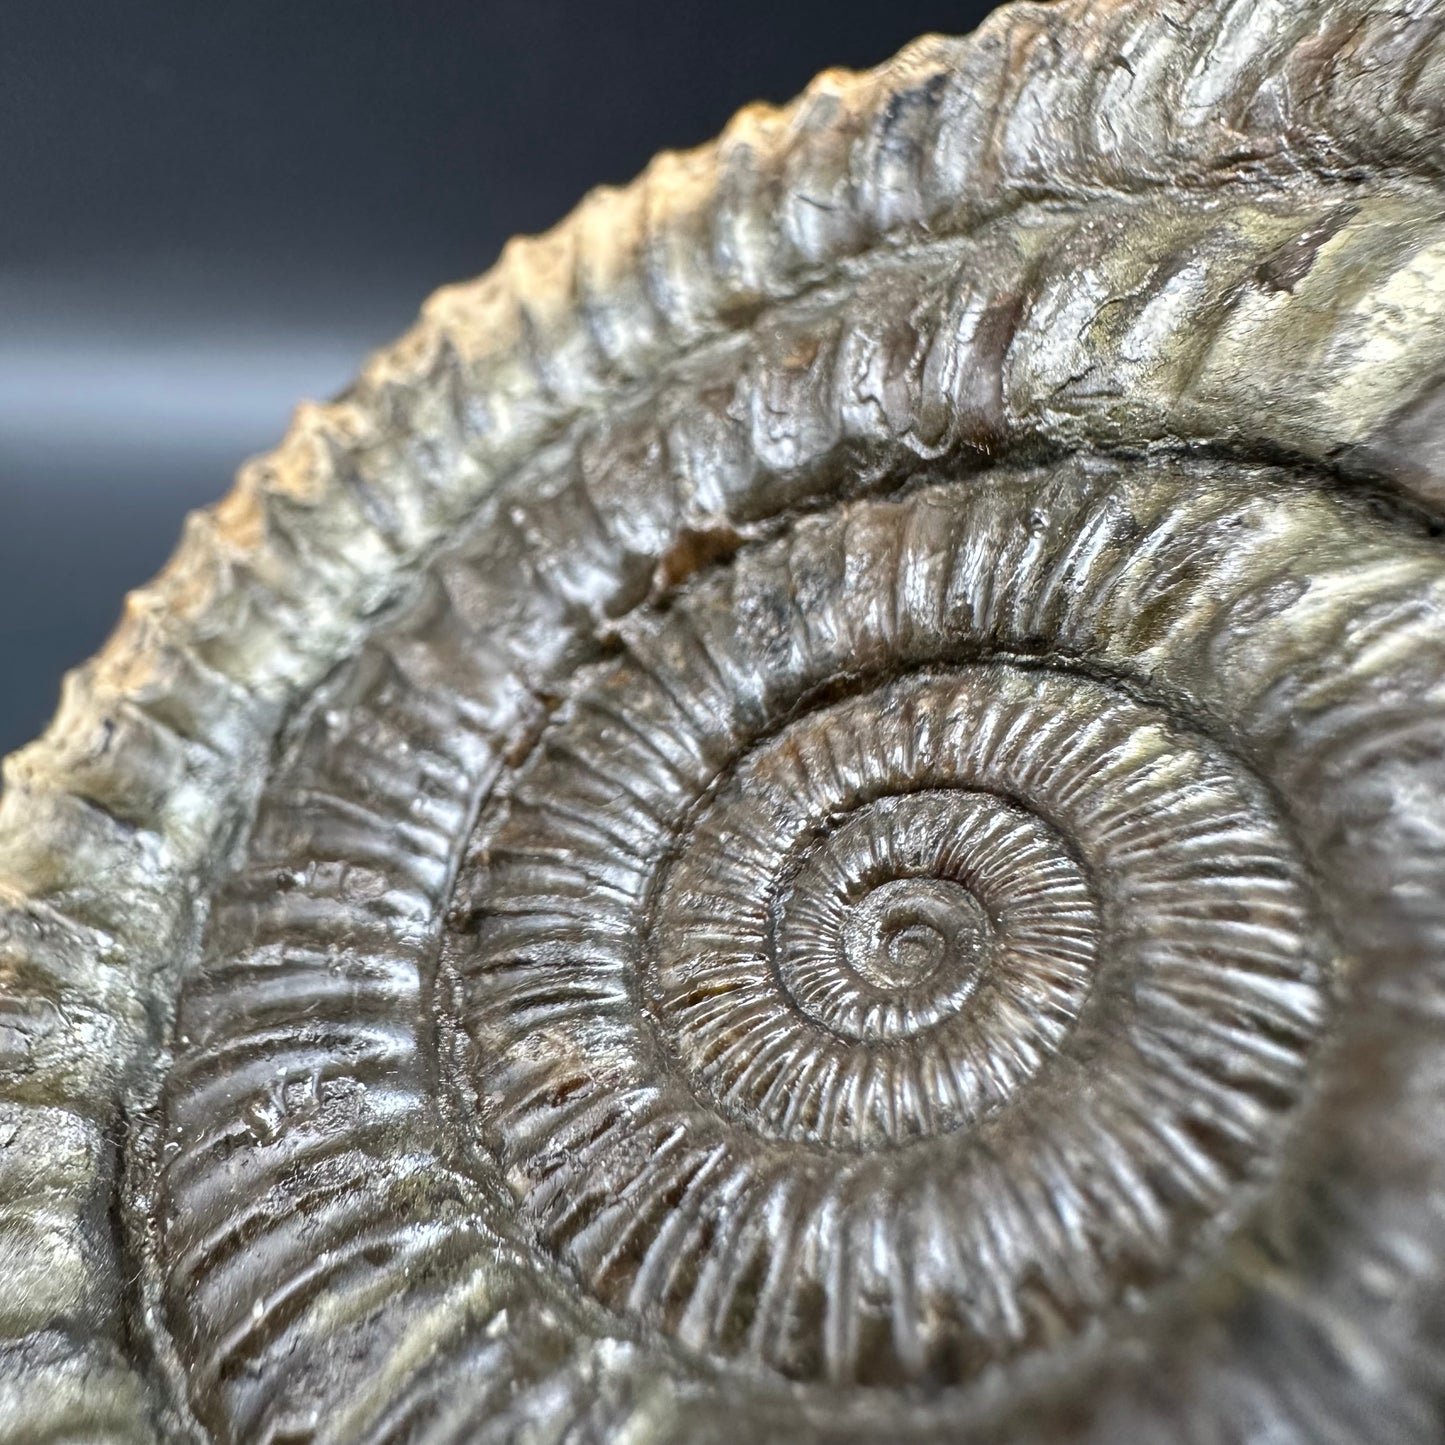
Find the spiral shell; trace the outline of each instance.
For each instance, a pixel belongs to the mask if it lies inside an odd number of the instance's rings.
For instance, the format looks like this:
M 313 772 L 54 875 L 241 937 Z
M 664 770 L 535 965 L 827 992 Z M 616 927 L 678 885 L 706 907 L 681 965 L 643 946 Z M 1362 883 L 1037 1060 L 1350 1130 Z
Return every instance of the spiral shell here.
M 826 75 L 790 110 L 747 110 L 714 148 L 662 159 L 631 189 L 603 193 L 478 282 L 446 291 L 339 403 L 303 410 L 282 449 L 248 468 L 69 691 L 48 737 L 9 763 L 0 824 L 0 1254 L 0 1437 L 114 1440 L 728 1442 L 1435 1442 L 1445 1404 L 1445 885 L 1445 451 L 1445 11 L 1364 0 L 1065 0 L 1005 9 L 970 40 L 927 39 L 868 76 Z
M 1206 737 L 1130 695 L 1144 679 L 1090 677 L 1102 620 L 1087 614 L 1119 566 L 1111 534 L 1148 511 L 1125 480 L 994 483 L 985 507 L 947 487 L 898 503 L 862 504 L 739 559 L 643 632 L 547 726 L 484 844 L 468 932 L 450 941 L 482 1130 L 540 1241 L 615 1309 L 639 1314 L 708 1356 L 740 1356 L 802 1379 L 963 1382 L 983 1364 L 1053 1341 L 1176 1267 L 1278 1150 L 1328 1011 L 1334 946 L 1300 854 L 1262 781 Z M 1221 582 L 1209 541 L 1231 548 L 1236 593 L 1211 627 L 1179 579 L 1170 600 L 1183 613 L 1153 648 L 1154 676 L 1217 664 L 1237 607 L 1266 585 L 1296 603 L 1296 578 L 1240 566 L 1239 550 L 1259 547 L 1249 493 L 1216 487 L 1201 509 L 1172 477 L 1151 528 L 1186 532 L 1201 589 Z M 808 700 L 843 686 L 851 695 L 818 708 Z M 1031 532 L 1030 555 L 999 556 Z M 1051 593 L 1060 614 L 1033 611 Z

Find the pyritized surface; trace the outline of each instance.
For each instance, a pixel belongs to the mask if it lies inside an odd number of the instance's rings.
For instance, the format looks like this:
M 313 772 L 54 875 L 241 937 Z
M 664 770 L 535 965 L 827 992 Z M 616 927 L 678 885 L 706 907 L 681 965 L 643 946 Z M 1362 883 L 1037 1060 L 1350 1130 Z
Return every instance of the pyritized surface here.
M 550 1357 L 523 1328 L 636 1341 L 705 1398 L 805 1414 L 826 1435 L 906 1407 L 925 1438 L 1044 1410 L 1060 1378 L 1114 1406 L 1148 1384 L 1105 1386 L 1123 1339 L 1203 1404 L 1221 1388 L 1260 1388 L 1295 1341 L 1246 1323 L 1275 1299 L 1253 1272 L 1257 1252 L 1313 1255 L 1311 1311 L 1341 1309 L 1355 1259 L 1384 1241 L 1366 1217 L 1327 1228 L 1296 1203 L 1360 1184 L 1402 1097 L 1372 1071 L 1385 1029 L 1394 1068 L 1427 1079 L 1434 1029 L 1407 1038 L 1388 980 L 1420 979 L 1442 930 L 1426 833 L 1408 847 L 1394 821 L 1408 796 L 1416 829 L 1441 766 L 1445 560 L 1420 522 L 1281 474 L 1219 463 L 1073 462 L 931 483 L 795 520 L 710 562 L 684 586 L 601 622 L 576 614 L 544 706 L 512 710 L 536 655 L 527 650 L 547 536 L 502 559 L 485 530 L 458 552 L 449 590 L 423 599 L 315 723 L 257 819 L 252 861 L 221 897 L 210 958 L 182 996 L 181 1051 L 166 1096 L 175 1154 L 160 1178 L 168 1316 L 198 1378 L 243 1413 L 277 1407 L 248 1377 L 274 1382 L 333 1332 L 338 1299 L 353 1299 L 387 1359 L 407 1361 L 445 1318 L 447 1352 L 400 1391 L 419 1411 L 485 1348 L 492 1379 L 524 1380 Z M 468 628 L 462 575 L 519 591 L 509 625 Z M 1378 987 L 1338 1044 L 1340 993 L 1364 970 Z M 1433 1142 L 1421 1134 L 1393 1167 L 1432 1167 Z M 458 1315 L 442 1301 L 508 1263 Z
M 1064 0 L 1004 9 L 972 39 L 927 38 L 869 75 L 826 74 L 791 108 L 745 110 L 714 147 L 669 157 L 429 305 L 417 327 L 242 476 L 68 689 L 48 735 L 8 764 L 0 816 L 0 1435 L 11 1439 L 509 1442 L 970 1442 L 974 1445 L 1437 1445 L 1445 1332 L 1445 556 L 1440 541 L 1445 490 L 1445 10 L 1428 0 Z

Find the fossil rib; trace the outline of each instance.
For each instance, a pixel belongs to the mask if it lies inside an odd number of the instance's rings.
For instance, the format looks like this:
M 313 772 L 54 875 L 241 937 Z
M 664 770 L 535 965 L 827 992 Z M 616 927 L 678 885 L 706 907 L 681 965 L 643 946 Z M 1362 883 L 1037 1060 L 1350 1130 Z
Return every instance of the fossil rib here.
M 746 110 L 713 148 L 660 159 L 633 188 L 597 193 L 548 237 L 514 243 L 486 278 L 445 291 L 339 402 L 303 409 L 281 449 L 248 467 L 68 689 L 48 735 L 10 761 L 0 813 L 0 1433 L 24 1439 L 829 1440 L 1432 1442 L 1439 1434 L 1445 1214 L 1440 961 L 1445 940 L 1445 552 L 1445 10 L 1435 3 L 1094 3 L 1010 6 L 969 40 L 926 39 L 868 76 L 825 75 L 789 110 Z

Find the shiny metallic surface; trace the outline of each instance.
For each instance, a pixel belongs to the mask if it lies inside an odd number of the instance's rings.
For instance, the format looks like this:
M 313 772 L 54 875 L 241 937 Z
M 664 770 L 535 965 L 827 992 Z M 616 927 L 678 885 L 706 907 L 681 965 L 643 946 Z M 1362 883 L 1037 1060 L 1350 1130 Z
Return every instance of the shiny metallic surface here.
M 1445 879 L 1445 469 L 1445 10 L 1433 3 L 1068 0 L 1007 8 L 968 40 L 928 38 L 868 75 L 826 74 L 789 110 L 746 110 L 713 148 L 660 159 L 470 285 L 446 289 L 336 404 L 303 408 L 282 448 L 244 471 L 69 689 L 52 730 L 10 761 L 0 818 L 1 1429 L 13 1438 L 508 1441 L 1436 1442 L 1445 1408 Z

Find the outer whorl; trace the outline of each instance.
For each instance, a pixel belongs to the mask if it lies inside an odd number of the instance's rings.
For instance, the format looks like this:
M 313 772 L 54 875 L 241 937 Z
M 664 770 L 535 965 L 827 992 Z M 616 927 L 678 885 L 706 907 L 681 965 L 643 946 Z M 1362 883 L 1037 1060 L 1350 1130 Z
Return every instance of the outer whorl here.
M 10 762 L 0 818 L 0 1434 L 18 1440 L 817 1441 L 1435 1443 L 1445 1420 L 1445 284 L 1445 9 L 1426 0 L 1068 0 L 1006 9 L 969 40 L 926 39 L 870 75 L 826 74 L 790 109 L 745 111 L 713 148 L 669 157 L 430 306 L 336 404 L 303 409 L 281 449 L 248 467 L 69 689 L 49 734 Z

